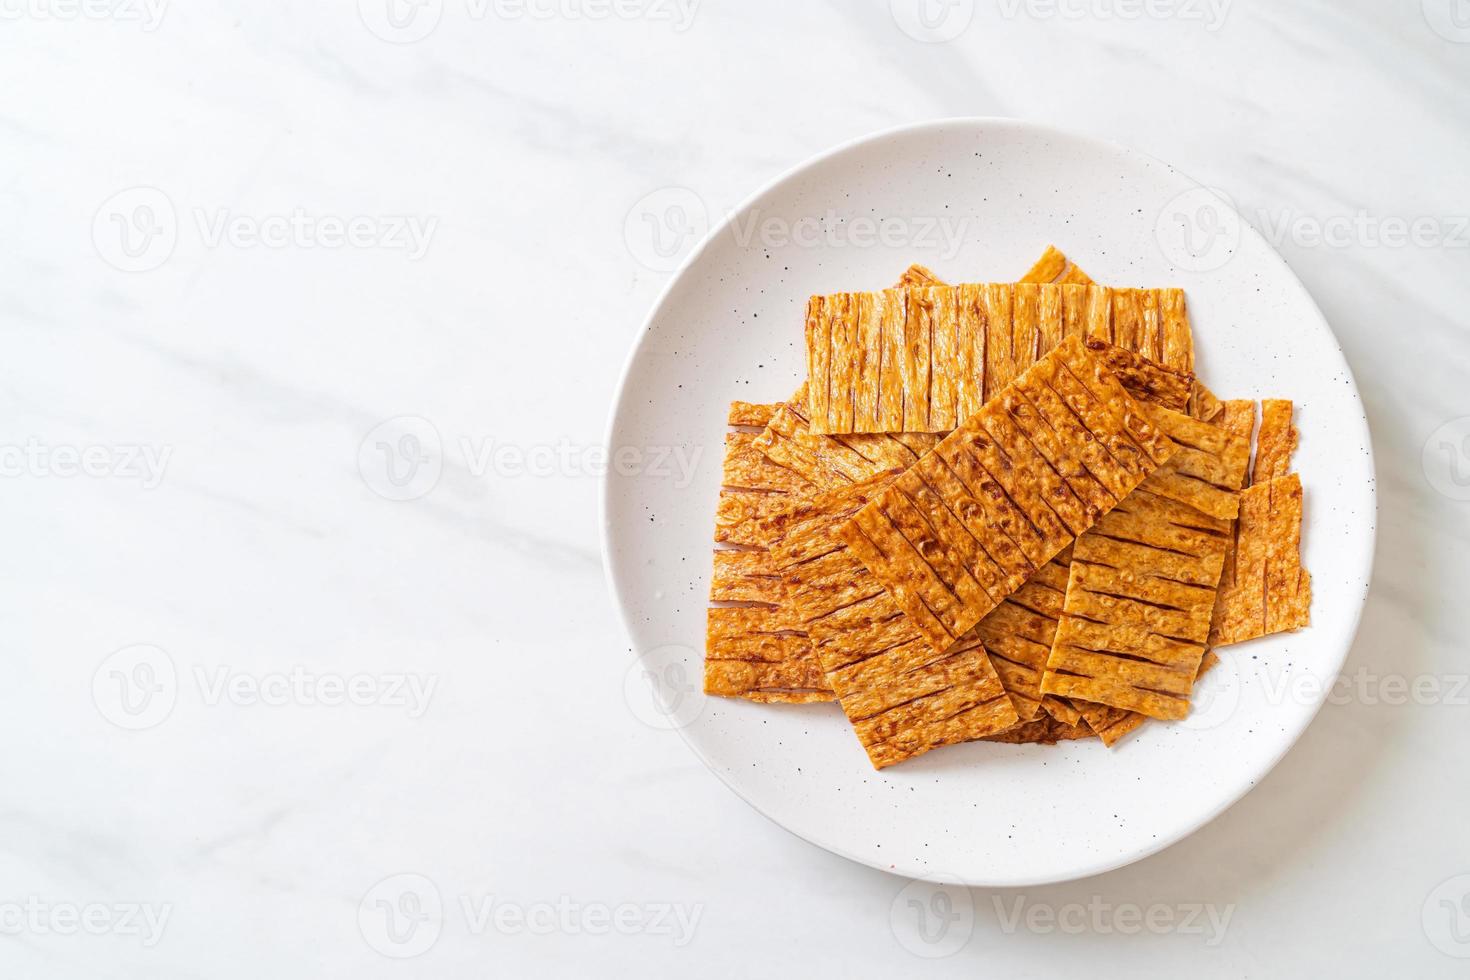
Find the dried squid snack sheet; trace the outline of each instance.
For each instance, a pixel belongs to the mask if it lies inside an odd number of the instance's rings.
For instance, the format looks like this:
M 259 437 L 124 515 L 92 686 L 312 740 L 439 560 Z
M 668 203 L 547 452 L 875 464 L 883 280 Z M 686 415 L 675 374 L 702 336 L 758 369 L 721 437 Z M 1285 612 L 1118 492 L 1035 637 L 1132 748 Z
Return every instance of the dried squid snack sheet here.
M 1212 645 L 1221 646 L 1307 626 L 1310 622 L 1311 580 L 1300 559 L 1304 491 L 1297 473 L 1255 484 L 1243 491 L 1236 529 L 1233 582 L 1221 590 L 1211 637 Z
M 761 528 L 761 520 L 789 509 L 795 501 L 813 495 L 818 489 L 798 474 L 774 462 L 754 448 L 755 434 L 731 431 L 727 438 L 715 533 L 716 542 L 740 546 L 714 550 L 710 597 L 707 621 L 704 687 L 708 694 L 766 702 L 804 703 L 834 698 L 806 636 L 792 627 L 783 590 L 768 550 L 772 533 Z M 734 402 L 728 416 L 731 425 L 757 425 L 770 418 L 777 406 Z
M 1030 369 L 1008 390 L 986 405 L 837 530 L 840 537 L 876 577 L 936 651 L 946 649 L 1172 456 L 1177 446 L 1148 420 L 1142 408 L 1080 340 L 1071 337 Z
M 747 432 L 733 431 L 726 434 L 721 487 L 717 504 L 714 540 L 724 544 L 751 547 L 764 547 L 769 543 L 761 539 L 759 525 L 760 518 L 786 510 L 795 500 L 815 492 L 817 486 L 799 473 L 774 461 L 756 447 L 757 435 Z
M 1193 385 L 1187 411 L 1193 417 L 1202 421 L 1219 423 L 1224 409 L 1224 403 L 1197 379 Z
M 995 283 L 935 286 L 813 296 L 809 301 L 805 334 L 808 374 L 805 414 L 813 434 L 949 432 L 1064 339 L 1075 336 L 1113 344 L 1181 374 L 1193 374 L 1193 351 L 1183 293 L 1176 289 L 1112 289 L 1100 286 Z
M 1287 475 L 1298 437 L 1292 418 L 1294 405 L 1287 400 L 1269 399 L 1262 402 L 1251 488 L 1242 495 L 1242 515 L 1234 526 L 1214 614 L 1211 643 L 1221 646 L 1309 625 L 1310 577 L 1300 562 L 1302 507 L 1300 482 L 1276 483 Z M 1255 403 L 1248 401 L 1227 401 L 1223 424 L 1248 434 L 1255 423 Z M 1275 483 L 1270 490 L 1253 489 Z
M 891 472 L 823 493 L 795 510 L 775 552 L 798 627 L 808 633 L 841 705 L 874 767 L 880 769 L 940 746 L 982 738 L 1012 728 L 1019 719 L 981 642 L 971 639 L 936 653 L 885 593 L 884 589 L 832 531 L 898 476 Z
M 1154 423 L 1179 445 L 1179 450 L 1169 462 L 1143 482 L 1142 488 L 1189 505 L 1213 517 L 1233 521 L 1239 509 L 1239 492 L 1244 481 L 1250 457 L 1250 442 L 1232 433 L 1229 429 L 1162 408 L 1146 404 L 1146 409 Z
M 903 272 L 896 283 L 894 288 L 906 288 L 923 287 L 944 284 L 931 270 L 920 264 L 915 263 Z
M 1094 281 L 1055 246 L 1048 246 L 1042 256 L 1019 281 L 1030 283 L 1091 285 Z
M 762 428 L 768 425 L 780 404 L 763 404 L 738 401 L 731 401 L 727 416 L 727 425 L 734 427 L 743 427 Z
M 1218 644 L 1220 625 L 1230 613 L 1228 606 L 1240 600 L 1232 598 L 1240 588 L 1236 558 L 1238 547 L 1239 521 L 1231 521 L 1231 537 L 1227 543 L 1226 554 L 1216 598 L 1216 606 L 1212 619 L 1211 644 Z M 1256 424 L 1256 403 L 1251 400 L 1227 400 L 1222 405 L 1222 411 L 1216 424 L 1250 444 Z M 1249 486 L 1249 472 L 1244 485 Z
M 1073 726 L 1082 719 L 1079 710 L 1067 700 L 1041 693 L 1041 681 L 1063 607 L 1072 553 L 1070 547 L 1040 569 L 1019 591 L 1005 600 L 970 631 L 984 642 L 1023 722 L 1033 719 L 1040 707 L 1058 721 Z M 1182 405 L 1178 385 L 1141 384 L 1128 390 L 1142 403 L 1170 405 Z M 1108 345 L 1113 357 L 1109 364 L 1118 364 L 1120 358 L 1148 364 L 1139 356 Z M 1142 484 L 1146 487 L 1162 473 L 1178 466 L 1179 454 Z M 1191 430 L 1193 423 L 1172 414 L 1164 417 Z M 1119 366 L 1137 371 L 1137 365 L 1123 364 Z M 1240 446 L 1235 446 L 1235 456 L 1240 456 Z M 1244 458 L 1238 464 L 1243 472 Z
M 1069 548 L 1042 567 L 1015 593 L 1004 600 L 966 635 L 979 639 L 985 646 L 1005 688 L 1023 722 L 1033 721 L 1042 709 L 1044 697 L 1040 690 L 1042 677 L 1053 642 L 1065 595 L 1071 554 Z M 1071 710 L 1071 720 L 1076 721 L 1076 712 Z M 1058 710 L 1065 714 L 1069 711 L 1059 705 Z
M 1042 684 L 1043 693 L 1110 706 L 1162 719 L 1179 719 L 1188 714 L 1188 698 L 1205 652 L 1230 522 L 1209 516 L 1187 504 L 1139 488 L 1103 519 L 1075 545 L 1064 609 Z
M 1257 440 L 1254 466 L 1251 476 L 1251 484 L 1259 483 L 1285 476 L 1290 472 L 1290 461 L 1298 442 L 1299 434 L 1293 423 L 1293 402 L 1281 399 L 1266 399 L 1261 402 L 1261 420 Z
M 780 465 L 799 474 L 819 488 L 830 489 L 867 479 L 890 468 L 906 468 L 937 443 L 938 436 L 923 433 L 863 434 L 824 436 L 812 434 L 805 411 L 806 389 L 803 385 L 789 401 L 778 406 L 764 430 L 754 441 L 755 448 Z
M 1086 726 L 1100 738 L 1106 747 L 1112 747 L 1148 720 L 1148 716 L 1135 712 L 1085 701 L 1074 701 Z M 1220 661 L 1218 656 L 1207 650 L 1196 676 L 1196 682 Z

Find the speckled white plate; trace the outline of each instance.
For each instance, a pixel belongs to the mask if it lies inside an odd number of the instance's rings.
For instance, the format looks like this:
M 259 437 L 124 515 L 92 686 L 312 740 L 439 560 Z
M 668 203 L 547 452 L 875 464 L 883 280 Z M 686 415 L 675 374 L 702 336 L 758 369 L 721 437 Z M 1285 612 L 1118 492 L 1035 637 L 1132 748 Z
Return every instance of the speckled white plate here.
M 878 134 L 819 156 L 774 181 L 711 231 L 680 268 L 655 306 L 625 369 L 610 428 L 609 447 L 630 447 L 604 485 L 604 549 L 609 578 L 635 650 L 644 656 L 627 675 L 630 706 L 650 723 L 678 729 L 709 768 L 749 803 L 794 834 L 851 859 L 913 877 L 948 877 L 979 886 L 1019 886 L 1079 878 L 1130 863 L 1185 837 L 1237 800 L 1272 768 L 1312 720 L 1344 661 L 1366 596 L 1374 542 L 1375 492 L 1368 431 L 1355 385 L 1332 332 L 1298 280 L 1262 238 L 1216 197 L 1162 163 L 1109 144 L 1014 120 L 966 119 L 935 122 Z M 1305 562 L 1315 578 L 1312 628 L 1223 650 L 1223 665 L 1202 680 L 1191 719 L 1175 724 L 1149 723 L 1111 752 L 1095 741 L 1044 747 L 976 743 L 949 747 L 875 774 L 836 706 L 766 706 L 703 696 L 698 690 L 715 505 L 728 401 L 774 401 L 789 395 L 802 378 L 803 308 L 808 294 L 885 287 L 912 261 L 924 262 L 949 282 L 1015 280 L 1049 243 L 1056 243 L 1100 283 L 1186 287 L 1203 380 L 1222 397 L 1290 397 L 1298 403 L 1302 442 L 1295 462 L 1306 486 Z M 692 482 L 653 460 L 666 446 L 699 455 Z

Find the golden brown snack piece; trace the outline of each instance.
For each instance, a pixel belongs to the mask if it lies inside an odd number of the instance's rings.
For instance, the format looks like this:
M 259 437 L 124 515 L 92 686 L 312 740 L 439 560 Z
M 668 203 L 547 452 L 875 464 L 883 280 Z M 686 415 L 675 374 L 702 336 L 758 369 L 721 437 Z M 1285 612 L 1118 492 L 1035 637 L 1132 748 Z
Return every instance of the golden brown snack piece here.
M 789 594 L 797 628 L 807 632 L 843 708 L 875 768 L 880 769 L 939 746 L 980 738 L 1012 728 L 1019 719 L 982 644 L 973 638 L 936 653 L 888 597 L 881 585 L 832 532 L 834 524 L 846 519 L 882 491 L 897 474 L 892 472 L 826 492 L 770 522 L 780 541 L 773 553 Z
M 1139 400 L 1153 404 L 1178 412 L 1184 412 L 1188 408 L 1195 383 L 1193 374 L 1169 369 L 1140 354 L 1100 340 L 1089 338 L 1086 342 L 1088 350 L 1098 357 L 1129 393 Z
M 788 402 L 775 405 L 765 429 L 752 444 L 774 462 L 826 490 L 867 478 L 889 468 L 906 468 L 937 445 L 944 434 L 918 433 L 884 433 L 829 436 L 812 434 L 805 412 L 806 386 L 801 387 Z M 1156 365 L 1138 355 L 1099 341 L 1087 341 L 1089 347 L 1114 371 L 1125 389 L 1136 398 L 1181 411 L 1187 400 L 1191 377 Z
M 1140 713 L 1084 701 L 1073 702 L 1079 711 L 1087 727 L 1103 741 L 1104 745 L 1110 748 L 1128 734 L 1135 730 L 1148 720 L 1147 716 Z M 1218 656 L 1212 651 L 1206 651 L 1196 676 L 1195 682 L 1219 662 Z
M 1202 421 L 1218 423 L 1224 410 L 1224 403 L 1199 381 L 1195 379 L 1192 389 L 1187 411 L 1191 416 Z
M 1136 712 L 1090 702 L 1077 700 L 1073 702 L 1079 710 L 1086 726 L 1101 739 L 1105 746 L 1110 748 L 1148 720 L 1147 716 Z
M 1283 484 L 1298 437 L 1292 421 L 1293 403 L 1278 399 L 1263 401 L 1251 484 L 1256 488 L 1274 484 L 1274 489 L 1248 489 L 1242 496 L 1242 518 L 1234 525 L 1218 594 L 1210 642 L 1220 646 L 1309 625 L 1310 576 L 1300 565 L 1301 493 L 1299 477 Z M 1227 401 L 1222 424 L 1238 433 L 1249 433 L 1257 421 L 1255 403 L 1248 401 Z
M 792 629 L 785 595 L 768 550 L 772 535 L 762 527 L 761 518 L 787 511 L 795 501 L 814 495 L 817 488 L 795 472 L 776 463 L 754 448 L 755 435 L 747 432 L 728 432 L 715 531 L 716 541 L 744 548 L 714 550 L 710 602 L 741 604 L 711 607 L 708 611 L 704 686 L 707 693 L 765 702 L 805 702 L 833 699 L 807 637 Z M 770 418 L 777 406 L 735 402 L 730 408 L 729 419 Z
M 923 265 L 915 263 L 903 272 L 896 283 L 895 288 L 907 288 L 922 287 L 945 284 L 933 272 Z
M 1311 577 L 1299 562 L 1303 505 L 1302 488 L 1299 475 L 1291 474 L 1252 485 L 1243 492 L 1235 539 L 1236 547 L 1232 579 L 1221 586 L 1211 638 L 1212 645 L 1221 646 L 1310 625 Z
M 1064 599 L 1071 555 L 1069 548 L 1042 567 L 1015 593 L 1004 600 L 966 635 L 979 639 L 985 645 L 1005 689 L 1023 723 L 1034 720 L 1043 706 L 1043 696 L 1040 691 L 1042 676 L 1054 638 Z M 1065 714 L 1068 709 L 1058 705 L 1058 710 Z
M 1256 418 L 1255 402 L 1250 400 L 1229 400 L 1222 402 L 1221 411 L 1215 423 L 1236 437 L 1242 439 L 1249 445 L 1252 440 Z
M 812 434 L 806 404 L 805 384 L 787 402 L 769 406 L 753 406 L 743 402 L 732 403 L 730 425 L 752 424 L 757 412 L 765 411 L 767 429 L 754 444 L 773 460 L 823 488 L 832 488 L 869 477 L 889 467 L 906 467 L 935 446 L 944 433 L 855 434 L 836 436 Z M 1105 356 L 1129 392 L 1140 399 L 1151 398 L 1166 407 L 1182 410 L 1182 390 L 1189 389 L 1191 378 L 1116 348 L 1109 348 Z M 1092 282 L 1053 246 L 1021 282 L 1053 282 L 1052 278 L 1033 278 L 1050 268 L 1067 283 L 1087 284 Z M 899 278 L 896 288 L 947 285 L 925 266 L 913 264 Z M 1044 325 L 1055 321 L 1057 330 L 1062 330 L 1060 317 L 1048 310 L 1042 318 Z M 1080 333 L 1080 324 L 1075 315 L 1079 305 L 1074 300 L 1074 323 L 1069 333 Z M 1046 351 L 1061 339 L 1047 342 Z M 967 401 L 963 408 L 979 408 Z
M 727 433 L 722 482 L 716 513 L 715 541 L 736 546 L 763 547 L 769 543 L 760 539 L 759 520 L 764 516 L 787 509 L 795 498 L 813 493 L 818 488 L 798 473 L 775 462 L 755 448 L 756 435 L 744 432 Z
M 1205 651 L 1229 527 L 1228 521 L 1209 516 L 1188 505 L 1140 488 L 1104 517 L 1075 545 L 1064 609 L 1042 684 L 1042 692 L 1170 719 L 1184 717 L 1188 711 L 1188 697 Z
M 1245 439 L 1242 435 L 1241 402 L 1221 407 L 1229 425 L 1218 426 L 1145 403 L 1144 412 L 1180 447 L 1178 452 L 1076 544 L 1066 606 L 1041 691 L 1069 697 L 1108 746 L 1137 727 L 1142 718 L 1124 717 L 1136 711 L 1156 717 L 1182 717 L 1202 661 L 1214 660 L 1204 652 L 1230 537 L 1230 524 L 1241 506 L 1238 490 L 1250 465 L 1250 417 L 1244 420 Z M 1085 701 L 1117 708 L 1112 714 Z
M 1019 281 L 1027 283 L 1045 283 L 1090 285 L 1094 282 L 1063 253 L 1054 246 L 1049 245 L 1041 257 Z
M 727 425 L 734 427 L 745 427 L 762 428 L 769 424 L 780 404 L 758 404 L 736 400 L 731 402 L 727 416 Z
M 1048 715 L 1043 715 L 1032 721 L 1024 722 L 1002 733 L 984 737 L 983 741 L 988 741 L 1012 744 L 1035 744 L 1054 745 L 1061 741 L 1088 739 L 1097 737 L 1093 730 L 1083 724 L 1070 724 L 1056 719 Z
M 1211 642 L 1216 642 L 1220 623 L 1226 615 L 1227 595 L 1233 593 L 1237 587 L 1236 556 L 1238 532 L 1238 523 L 1232 521 L 1213 618 Z M 1236 437 L 1250 444 L 1255 426 L 1256 402 L 1249 400 L 1229 400 L 1222 403 L 1222 410 L 1216 423 Z M 1249 472 L 1244 483 L 1249 484 Z
M 1040 708 L 1063 725 L 1076 725 L 1082 717 L 1077 707 L 1065 699 L 1040 693 L 1041 681 L 1063 607 L 1072 552 L 1069 547 L 1035 573 L 1015 594 L 1007 598 L 970 631 L 983 642 L 1023 722 L 1033 720 Z M 1145 359 L 1110 345 L 1102 345 L 1111 353 L 1108 363 L 1122 369 L 1120 380 L 1133 376 L 1138 383 L 1127 389 L 1141 402 L 1179 408 L 1187 388 L 1174 383 L 1159 383 L 1149 375 Z M 1144 486 L 1175 464 L 1177 456 L 1144 482 Z M 1168 370 L 1154 366 L 1154 370 L 1172 375 Z
M 1249 441 L 1238 437 L 1225 428 L 1145 403 L 1145 407 L 1154 423 L 1179 445 L 1179 450 L 1169 462 L 1143 482 L 1142 488 L 1180 502 L 1188 504 L 1215 518 L 1233 521 L 1239 509 L 1239 493 L 1249 465 L 1250 449 Z
M 809 301 L 805 332 L 808 364 L 807 417 L 814 434 L 950 431 L 1066 337 L 1080 336 L 1116 345 L 1179 372 L 1192 374 L 1193 354 L 1183 293 L 1179 290 L 1110 289 L 1106 287 L 1020 283 L 941 286 L 813 296 Z
M 741 698 L 765 703 L 803 703 L 833 700 L 834 695 L 805 634 L 791 631 L 788 611 L 779 607 L 753 605 L 745 606 L 712 607 L 708 611 L 704 687 L 706 694 Z
M 1110 299 L 1110 307 L 1122 307 L 1123 319 L 1117 324 L 1108 323 L 1100 303 L 1081 304 L 1076 301 L 1077 293 L 1065 295 L 1064 320 L 1068 325 L 1062 336 L 1072 335 L 1071 322 L 1092 308 L 1090 336 L 1116 344 L 1183 373 L 1194 374 L 1193 345 L 1182 290 L 1117 290 L 1123 296 Z M 1019 282 L 1091 286 L 1095 282 L 1055 246 L 1048 246 L 1046 252 Z M 1212 408 L 1207 401 L 1214 396 L 1197 383 L 1190 409 L 1197 403 L 1203 412 Z M 1195 414 L 1208 421 L 1211 416 Z M 1163 322 L 1166 312 L 1170 322 Z M 1183 409 L 1169 403 L 1169 408 Z
M 831 489 L 868 478 L 887 469 L 908 467 L 937 442 L 937 437 L 926 434 L 871 434 L 835 436 L 812 435 L 805 412 L 806 390 L 805 385 L 773 413 L 767 427 L 752 444 L 773 461 L 799 474 L 821 489 Z
M 1285 476 L 1290 470 L 1290 458 L 1297 445 L 1298 433 L 1292 422 L 1293 404 L 1290 400 L 1266 399 L 1261 402 L 1261 421 L 1257 440 L 1255 464 L 1251 476 L 1251 483 L 1259 483 Z
M 1174 370 L 1193 374 L 1194 368 L 1193 346 L 1184 293 L 1179 289 L 1109 289 L 1094 286 L 1077 295 L 1076 287 L 1064 287 L 1064 296 L 1076 295 L 1085 300 L 1086 335 L 1118 345 Z
M 1148 419 L 1141 407 L 1078 337 L 1066 340 L 899 477 L 893 485 L 836 530 L 838 536 L 868 568 L 936 651 L 945 650 L 1175 453 L 1177 446 Z

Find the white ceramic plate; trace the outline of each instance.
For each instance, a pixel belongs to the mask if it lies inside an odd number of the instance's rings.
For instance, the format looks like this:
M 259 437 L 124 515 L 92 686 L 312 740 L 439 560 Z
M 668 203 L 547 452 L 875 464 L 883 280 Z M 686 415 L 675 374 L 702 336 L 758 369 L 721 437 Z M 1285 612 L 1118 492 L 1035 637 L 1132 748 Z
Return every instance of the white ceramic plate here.
M 1375 528 L 1374 474 L 1364 410 L 1338 344 L 1314 303 L 1278 255 L 1224 203 L 1166 165 L 1119 147 L 1014 120 L 944 120 L 882 133 L 833 150 L 778 178 L 713 230 L 685 262 L 658 301 L 625 369 L 611 424 L 608 447 L 633 447 L 605 481 L 603 507 L 605 558 L 613 591 L 642 664 L 630 672 L 630 698 L 651 680 L 657 710 L 637 709 L 679 731 L 708 767 L 745 800 L 789 831 L 855 861 L 914 877 L 955 879 L 976 886 L 1032 885 L 1093 875 L 1145 857 L 1201 827 L 1260 781 L 1302 733 L 1328 693 L 1350 647 L 1368 587 Z M 773 401 L 788 396 L 803 377 L 803 309 L 808 294 L 888 287 L 911 261 L 924 262 L 949 282 L 1018 279 L 1048 243 L 1056 243 L 1100 283 L 1186 288 L 1202 378 L 1220 397 L 1289 397 L 1298 404 L 1302 442 L 1295 461 L 1306 488 L 1305 562 L 1315 578 L 1312 628 L 1222 650 L 1224 664 L 1201 681 L 1191 719 L 1176 724 L 1149 723 L 1112 751 L 1093 741 L 1046 747 L 975 743 L 944 748 L 879 773 L 873 771 L 836 705 L 762 706 L 698 693 L 713 522 L 728 401 Z M 652 460 L 668 446 L 700 457 L 691 483 Z

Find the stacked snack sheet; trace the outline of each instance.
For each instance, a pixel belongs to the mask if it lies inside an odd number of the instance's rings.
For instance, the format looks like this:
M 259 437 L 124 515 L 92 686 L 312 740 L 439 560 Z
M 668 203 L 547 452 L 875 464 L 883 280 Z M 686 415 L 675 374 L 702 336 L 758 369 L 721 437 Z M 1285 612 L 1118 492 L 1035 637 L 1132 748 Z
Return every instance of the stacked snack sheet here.
M 1311 580 L 1300 562 L 1303 493 L 1289 462 L 1298 438 L 1290 400 L 1222 401 L 1196 378 L 1193 337 L 1183 290 L 1101 287 L 1053 246 L 1019 282 L 949 285 L 915 264 L 889 290 L 811 296 L 805 324 L 807 379 L 787 401 L 767 404 L 732 402 L 716 520 L 705 664 L 705 693 L 771 704 L 837 701 L 873 766 L 880 769 L 944 745 L 976 740 L 1021 744 L 1097 738 L 1109 748 L 1149 720 L 1186 718 L 1195 683 L 1231 644 L 1308 625 Z

